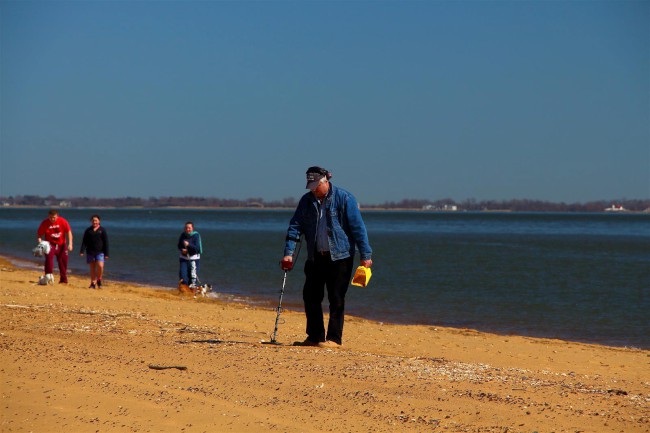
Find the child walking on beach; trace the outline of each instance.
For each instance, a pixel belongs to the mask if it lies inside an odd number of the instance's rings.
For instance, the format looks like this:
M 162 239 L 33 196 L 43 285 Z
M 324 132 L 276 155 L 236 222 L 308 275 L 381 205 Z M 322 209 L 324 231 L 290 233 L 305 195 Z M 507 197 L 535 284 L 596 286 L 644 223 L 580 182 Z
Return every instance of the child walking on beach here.
M 101 221 L 99 215 L 94 214 L 91 218 L 91 226 L 85 230 L 79 256 L 83 256 L 86 252 L 86 261 L 89 266 L 91 282 L 89 288 L 93 289 L 102 287 L 102 280 L 105 260 L 109 258 L 109 248 L 108 237 L 106 231 L 101 225 Z

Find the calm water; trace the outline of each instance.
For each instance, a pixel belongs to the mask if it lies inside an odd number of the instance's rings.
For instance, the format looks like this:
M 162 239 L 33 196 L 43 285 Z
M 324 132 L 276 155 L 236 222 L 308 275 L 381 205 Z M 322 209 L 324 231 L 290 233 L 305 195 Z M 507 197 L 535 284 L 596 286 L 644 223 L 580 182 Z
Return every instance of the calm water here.
M 650 215 L 630 214 L 564 214 L 365 212 L 364 216 L 374 251 L 373 277 L 368 288 L 350 287 L 346 309 L 347 313 L 387 322 L 465 327 L 505 334 L 518 334 L 650 349 Z M 75 237 L 75 252 L 69 261 L 72 273 L 87 275 L 86 263 L 78 254 L 82 235 L 92 213 L 99 213 L 111 241 L 111 257 L 107 265 L 106 280 L 124 280 L 175 288 L 178 269 L 176 243 L 185 221 L 191 220 L 202 235 L 204 250 L 201 267 L 201 280 L 214 284 L 220 296 L 240 298 L 275 306 L 284 275 L 277 265 L 282 255 L 286 228 L 291 215 L 290 211 L 108 210 L 71 209 L 60 212 L 71 223 Z M 47 213 L 45 209 L 0 209 L 0 254 L 39 263 L 31 255 L 37 226 Z M 301 289 L 303 281 L 302 264 L 307 254 L 304 250 L 295 269 L 288 277 L 284 304 L 291 309 L 302 310 Z

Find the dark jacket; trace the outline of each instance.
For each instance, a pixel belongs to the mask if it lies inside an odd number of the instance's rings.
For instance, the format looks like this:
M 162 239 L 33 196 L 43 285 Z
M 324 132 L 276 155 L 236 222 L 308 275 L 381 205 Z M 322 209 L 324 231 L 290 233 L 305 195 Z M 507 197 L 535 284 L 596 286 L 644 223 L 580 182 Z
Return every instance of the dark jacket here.
M 181 250 L 187 248 L 187 257 L 202 253 L 202 248 L 200 235 L 197 231 L 193 231 L 190 235 L 186 232 L 182 232 L 179 238 L 178 243 L 178 249 Z M 189 245 L 185 248 L 184 241 L 188 241 Z
M 93 230 L 92 225 L 85 230 L 81 246 L 80 253 L 84 254 L 86 251 L 88 255 L 96 255 L 102 253 L 107 257 L 109 256 L 109 244 L 106 230 L 101 225 L 97 230 Z

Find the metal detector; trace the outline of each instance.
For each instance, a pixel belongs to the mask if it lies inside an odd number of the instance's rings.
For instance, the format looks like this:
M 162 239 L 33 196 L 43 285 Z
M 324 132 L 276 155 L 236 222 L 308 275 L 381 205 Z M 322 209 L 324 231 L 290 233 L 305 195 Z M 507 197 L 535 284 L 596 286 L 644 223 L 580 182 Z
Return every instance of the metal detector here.
M 279 298 L 279 303 L 276 309 L 277 312 L 274 329 L 272 337 L 270 341 L 262 341 L 263 344 L 270 344 L 279 345 L 281 344 L 276 339 L 280 317 L 282 310 L 283 310 L 282 305 L 282 300 L 284 292 L 288 270 L 284 270 L 284 275 L 282 287 Z
M 278 328 L 280 321 L 280 316 L 283 310 L 282 305 L 282 301 L 286 283 L 287 278 L 287 274 L 293 267 L 298 257 L 300 250 L 300 240 L 298 240 L 298 246 L 296 254 L 295 253 L 292 262 L 282 260 L 280 263 L 281 267 L 284 271 L 284 274 L 282 286 L 279 297 L 279 301 L 278 305 L 276 309 L 277 314 L 276 316 L 274 330 L 270 341 L 262 341 L 263 344 L 282 345 L 276 339 Z

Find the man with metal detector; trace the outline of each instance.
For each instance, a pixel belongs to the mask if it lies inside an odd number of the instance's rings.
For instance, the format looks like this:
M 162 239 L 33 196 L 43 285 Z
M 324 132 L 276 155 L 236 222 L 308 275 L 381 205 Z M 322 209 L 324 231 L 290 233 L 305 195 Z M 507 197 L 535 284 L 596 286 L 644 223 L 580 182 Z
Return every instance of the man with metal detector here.
M 355 197 L 347 191 L 333 185 L 330 181 L 332 174 L 319 166 L 309 167 L 306 173 L 307 183 L 306 188 L 311 191 L 303 195 L 289 224 L 281 267 L 285 271 L 290 270 L 293 265 L 293 254 L 302 234 L 307 244 L 308 256 L 304 270 L 306 278 L 303 290 L 303 298 L 307 323 L 306 327 L 307 339 L 294 345 L 341 348 L 343 330 L 345 297 L 353 270 L 353 261 L 356 247 L 360 252 L 361 265 L 369 269 L 372 265 L 372 250 L 369 244 L 366 228 Z M 322 304 L 325 286 L 327 289 L 330 315 L 326 334 L 324 325 Z

